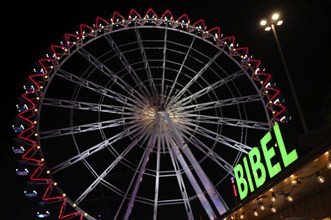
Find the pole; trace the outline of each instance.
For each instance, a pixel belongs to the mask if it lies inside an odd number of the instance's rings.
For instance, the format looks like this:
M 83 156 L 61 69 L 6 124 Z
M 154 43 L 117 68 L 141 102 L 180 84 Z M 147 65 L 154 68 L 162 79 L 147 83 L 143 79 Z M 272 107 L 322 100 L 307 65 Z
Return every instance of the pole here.
M 308 133 L 308 129 L 307 126 L 302 110 L 299 102 L 297 96 L 292 80 L 287 65 L 282 49 L 277 35 L 275 25 L 271 23 L 271 27 L 276 41 L 277 45 L 281 58 L 285 71 L 290 87 L 294 100 L 295 104 L 297 108 L 304 133 Z

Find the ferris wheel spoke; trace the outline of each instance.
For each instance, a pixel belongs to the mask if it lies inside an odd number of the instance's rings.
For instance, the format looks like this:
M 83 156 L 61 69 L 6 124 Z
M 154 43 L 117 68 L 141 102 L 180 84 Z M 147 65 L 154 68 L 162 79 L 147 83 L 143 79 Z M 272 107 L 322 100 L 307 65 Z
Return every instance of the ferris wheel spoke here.
M 161 103 L 163 106 L 164 102 L 164 87 L 165 77 L 166 63 L 166 59 L 167 43 L 167 32 L 168 34 L 167 30 L 169 29 L 165 28 L 164 31 L 164 43 L 163 52 L 162 69 L 162 73 L 161 90 Z M 166 25 L 167 27 L 167 24 Z
M 130 85 L 126 82 L 120 77 L 111 70 L 104 64 L 95 57 L 90 53 L 83 47 L 81 47 L 80 49 L 79 47 L 78 53 L 81 55 L 93 65 L 98 69 L 105 75 L 110 78 L 113 82 L 119 86 L 126 92 L 131 91 L 128 93 L 132 94 L 134 93 L 141 97 L 142 98 L 141 94 Z M 138 100 L 136 99 L 135 99 L 136 101 Z
M 102 178 L 100 184 L 107 188 L 113 192 L 117 195 L 122 197 L 123 195 L 124 197 L 124 192 L 120 189 L 107 181 L 106 181 L 103 179 Z
M 176 143 L 189 161 L 197 174 L 197 176 L 200 180 L 211 200 L 213 204 L 217 210 L 219 215 L 220 215 L 224 214 L 227 210 L 228 208 L 223 199 L 222 199 L 206 174 L 203 170 L 193 154 L 190 149 L 185 142 L 180 132 L 175 126 L 167 113 L 163 114 L 163 115 L 168 123 L 169 127 L 170 127 L 171 133 L 170 135 L 173 136 L 173 140 L 177 142 Z M 175 147 L 174 149 L 177 151 Z
M 136 145 L 142 138 L 144 136 L 140 135 L 137 139 L 133 140 L 125 149 L 122 153 L 118 155 L 116 159 L 97 177 L 89 187 L 76 199 L 75 203 L 78 204 L 91 192 L 93 191 L 96 186 L 100 184 L 100 182 L 104 180 L 104 179 L 120 162 Z
M 211 159 L 219 166 L 224 170 L 227 172 L 232 174 L 233 172 L 233 166 L 224 159 L 221 157 L 214 151 L 200 140 L 194 136 L 191 135 L 193 134 L 185 129 L 181 129 L 183 137 L 197 149 L 203 153 Z M 190 137 L 190 138 L 188 137 L 189 135 Z
M 244 152 L 238 152 L 238 153 L 233 163 L 233 166 L 237 165 L 239 161 L 240 160 L 243 153 Z
M 109 33 L 108 35 L 105 35 L 105 37 L 109 45 L 113 48 L 117 55 L 120 60 L 127 71 L 131 76 L 135 83 L 137 85 L 141 88 L 143 88 L 144 95 L 150 96 L 151 95 L 145 84 L 142 82 L 139 76 L 126 58 L 125 56 L 118 46 L 113 38 L 112 38 Z M 143 99 L 143 98 L 140 93 L 138 93 L 139 97 Z
M 92 111 L 109 113 L 121 115 L 133 115 L 133 113 L 134 109 L 129 107 L 105 104 L 99 104 L 95 103 L 85 102 L 70 100 L 59 99 L 51 98 L 46 98 L 46 97 L 42 99 L 41 104 L 48 106 L 73 109 L 88 111 Z M 128 111 L 132 111 L 133 112 L 128 112 Z
M 137 27 L 135 27 L 135 33 L 142 57 L 145 67 L 147 74 L 149 84 L 152 90 L 151 94 L 158 94 L 155 83 L 154 84 L 154 79 L 153 79 L 151 71 L 146 54 L 145 49 L 142 42 L 141 36 Z
M 182 106 L 187 104 L 200 97 L 207 94 L 212 91 L 213 91 L 219 87 L 226 84 L 231 81 L 232 81 L 237 78 L 244 75 L 245 72 L 242 70 L 240 70 L 208 86 L 188 96 L 174 104 L 174 106 L 182 105 Z
M 174 96 L 170 102 L 170 104 L 174 104 L 172 103 L 177 102 L 180 97 L 188 90 L 191 85 L 195 83 L 197 79 L 201 77 L 201 76 L 215 61 L 223 52 L 224 51 L 220 50 L 209 60 L 209 62 L 204 65 L 197 74 L 193 77 L 192 78 L 178 93 Z
M 235 105 L 248 103 L 250 102 L 261 101 L 261 96 L 257 94 L 253 95 L 251 95 L 239 97 L 235 97 L 228 99 L 218 100 L 207 102 L 195 104 L 191 105 L 181 106 L 176 107 L 176 110 L 180 112 L 181 111 L 185 112 L 183 113 L 188 113 L 197 111 L 201 111 L 221 107 Z
M 155 189 L 154 202 L 154 206 L 153 219 L 155 220 L 157 219 L 157 215 L 159 199 L 159 192 L 160 174 L 160 159 L 161 161 L 160 152 L 163 144 L 164 147 L 164 139 L 163 135 L 159 135 L 157 139 L 157 143 L 156 145 L 157 149 L 156 156 L 157 159 L 156 164 L 156 168 L 155 173 L 156 171 L 155 182 Z
M 134 203 L 135 202 L 138 191 L 139 188 L 142 181 L 143 175 L 145 172 L 147 163 L 149 159 L 149 157 L 151 153 L 155 147 L 156 141 L 158 136 L 157 135 L 158 129 L 156 127 L 152 132 L 149 141 L 146 146 L 145 154 L 142 158 L 141 165 L 139 169 L 139 172 L 134 186 L 133 189 L 130 199 L 128 203 L 128 207 L 127 208 L 124 216 L 124 220 L 125 220 L 129 219 Z M 158 148 L 160 147 L 159 145 Z
M 76 163 L 81 161 L 99 151 L 107 147 L 108 147 L 112 148 L 110 149 L 115 152 L 115 155 L 119 155 L 118 153 L 111 145 L 116 142 L 130 135 L 133 132 L 128 132 L 131 130 L 129 129 L 137 130 L 141 130 L 142 128 L 135 124 L 133 125 L 128 127 L 124 130 L 117 134 L 97 144 L 82 152 L 81 152 L 74 156 L 62 162 L 51 168 L 50 167 L 50 171 L 54 174 Z
M 99 183 L 111 190 L 116 194 L 120 196 L 124 195 L 123 194 L 123 192 L 117 187 L 112 184 L 111 184 L 103 179 L 101 179 L 101 183 Z M 82 161 L 87 168 L 94 177 L 94 178 L 98 178 L 98 174 L 97 173 L 89 163 L 85 160 Z M 89 201 L 87 200 L 83 200 L 87 202 Z M 96 199 L 93 200 L 96 201 Z M 99 200 L 101 200 L 100 198 Z
M 197 114 L 186 114 L 187 119 L 185 120 L 195 123 L 214 124 L 219 125 L 223 125 L 239 127 L 243 127 L 253 129 L 266 130 L 270 130 L 271 126 L 269 123 L 256 121 L 251 120 L 241 119 L 222 117 L 205 115 Z M 195 118 L 190 118 L 193 117 Z
M 168 101 L 171 96 L 176 85 L 179 77 L 181 73 L 186 61 L 189 56 L 189 54 L 193 46 L 194 42 L 196 38 L 194 36 L 189 47 L 187 51 L 186 52 L 185 56 L 178 71 L 177 72 L 176 76 L 173 82 L 170 90 L 165 103 L 166 107 L 168 105 Z
M 189 200 L 186 188 L 183 178 L 182 173 L 180 170 L 180 168 L 178 162 L 175 158 L 175 154 L 173 152 L 171 148 L 171 144 L 169 142 L 169 138 L 167 138 L 166 140 L 165 138 L 165 143 L 168 149 L 172 164 L 174 168 L 174 172 L 175 171 L 178 184 L 178 185 L 180 189 L 183 200 L 187 215 L 188 215 L 188 220 L 192 220 L 194 219 L 191 206 L 190 204 L 190 200 Z
M 189 130 L 195 131 L 195 132 L 204 137 L 217 141 L 217 142 L 225 145 L 230 147 L 234 149 L 242 152 L 247 154 L 250 149 L 252 148 L 242 143 L 225 136 L 212 131 L 206 128 L 199 125 L 193 124 L 190 125 L 193 126 L 197 129 L 193 130 L 192 128 L 186 128 Z
M 210 204 L 202 190 L 187 163 L 185 159 L 179 149 L 178 145 L 173 139 L 173 137 L 167 136 L 167 140 L 170 144 L 170 148 L 174 155 L 176 155 L 176 159 L 178 160 L 188 179 L 197 196 L 200 201 L 201 204 L 205 210 L 210 219 L 215 219 L 216 217 L 214 212 Z
M 126 96 L 114 91 L 99 85 L 95 83 L 83 78 L 73 74 L 59 68 L 55 74 L 63 78 L 76 84 L 84 87 L 90 90 L 98 93 L 102 95 L 106 96 L 119 102 L 126 105 L 135 106 L 134 104 L 128 102 L 129 99 L 132 103 L 136 103 L 136 100 L 134 100 Z
M 39 133 L 40 137 L 40 139 L 45 139 L 63 136 L 66 135 L 71 135 L 79 133 L 87 132 L 92 131 L 115 127 L 122 126 L 125 124 L 125 118 L 117 118 L 119 119 L 114 119 L 105 121 L 92 123 L 81 125 L 64 128 L 51 130 L 47 131 L 43 131 Z
M 126 211 L 125 210 L 124 220 L 127 220 L 130 216 L 133 207 L 141 181 L 142 181 L 143 175 L 145 172 L 146 166 L 149 159 L 149 157 L 154 148 L 157 136 L 157 129 L 154 129 L 151 134 L 150 136 L 147 144 L 136 171 L 132 178 L 130 183 L 124 196 L 117 212 L 115 218 L 116 219 L 119 214 L 120 210 L 121 210 L 124 203 L 127 198 L 132 186 L 135 180 L 135 183 L 132 190 Z

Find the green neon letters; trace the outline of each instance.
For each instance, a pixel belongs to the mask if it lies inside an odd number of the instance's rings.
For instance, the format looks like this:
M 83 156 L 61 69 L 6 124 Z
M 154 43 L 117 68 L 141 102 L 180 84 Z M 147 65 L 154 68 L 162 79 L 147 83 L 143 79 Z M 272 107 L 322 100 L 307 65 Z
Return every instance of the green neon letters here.
M 280 154 L 284 167 L 288 166 L 299 158 L 295 149 L 288 153 L 281 134 L 278 123 L 276 123 L 273 128 L 277 143 L 278 147 L 278 151 L 276 151 L 274 147 L 266 146 L 272 140 L 272 136 L 270 130 L 260 141 L 263 155 L 257 147 L 252 148 L 248 155 L 242 159 L 243 165 L 239 163 L 234 167 L 234 172 L 236 180 L 236 184 L 238 189 L 240 200 L 244 199 L 248 195 L 249 191 L 252 192 L 257 188 L 261 186 L 265 183 L 267 176 L 267 172 L 270 179 L 282 171 L 281 162 L 272 163 L 272 159 L 276 156 L 276 153 L 281 153 Z

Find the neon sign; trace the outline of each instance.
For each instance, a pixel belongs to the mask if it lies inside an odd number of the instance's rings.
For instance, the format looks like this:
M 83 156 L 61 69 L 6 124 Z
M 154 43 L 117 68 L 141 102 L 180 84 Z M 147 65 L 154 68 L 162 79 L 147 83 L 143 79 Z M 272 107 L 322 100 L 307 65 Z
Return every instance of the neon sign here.
M 245 198 L 248 194 L 248 191 L 252 192 L 264 184 L 267 178 L 267 172 L 270 179 L 282 171 L 282 164 L 285 168 L 298 159 L 298 155 L 295 149 L 288 153 L 281 134 L 278 123 L 276 123 L 273 128 L 274 133 L 277 143 L 278 148 L 267 146 L 267 145 L 272 139 L 272 135 L 270 130 L 260 141 L 262 152 L 256 147 L 252 148 L 250 152 L 242 160 L 242 164 L 238 163 L 234 168 L 234 172 L 236 180 L 236 184 L 238 189 L 239 196 L 241 200 Z M 276 162 L 277 155 L 280 155 L 282 163 L 279 161 Z

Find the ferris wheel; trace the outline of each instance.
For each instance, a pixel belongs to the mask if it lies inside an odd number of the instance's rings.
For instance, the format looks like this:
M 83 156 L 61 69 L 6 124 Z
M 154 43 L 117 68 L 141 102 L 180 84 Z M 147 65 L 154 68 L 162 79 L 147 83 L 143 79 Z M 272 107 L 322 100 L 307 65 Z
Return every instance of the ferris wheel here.
M 17 106 L 21 123 L 12 126 L 22 144 L 15 147 L 14 151 L 22 156 L 23 166 L 17 171 L 21 175 L 29 175 L 29 186 L 25 194 L 29 196 L 39 196 L 43 202 L 55 203 L 58 213 L 54 215 L 61 219 L 164 219 L 170 213 L 173 219 L 196 219 L 202 215 L 215 220 L 229 209 L 224 193 L 228 193 L 229 178 L 233 177 L 233 167 L 275 123 L 287 121 L 285 108 L 270 75 L 261 66 L 261 61 L 253 58 L 247 47 L 240 47 L 233 36 L 223 36 L 218 26 L 207 30 L 204 20 L 191 21 L 186 13 L 176 19 L 168 9 L 159 17 L 151 8 L 142 16 L 133 8 L 126 17 L 115 11 L 109 20 L 97 17 L 92 25 L 81 24 L 75 33 L 66 33 L 59 45 L 51 45 L 47 56 L 38 60 L 38 64 L 29 78 L 29 83 L 24 86 L 23 100 Z

